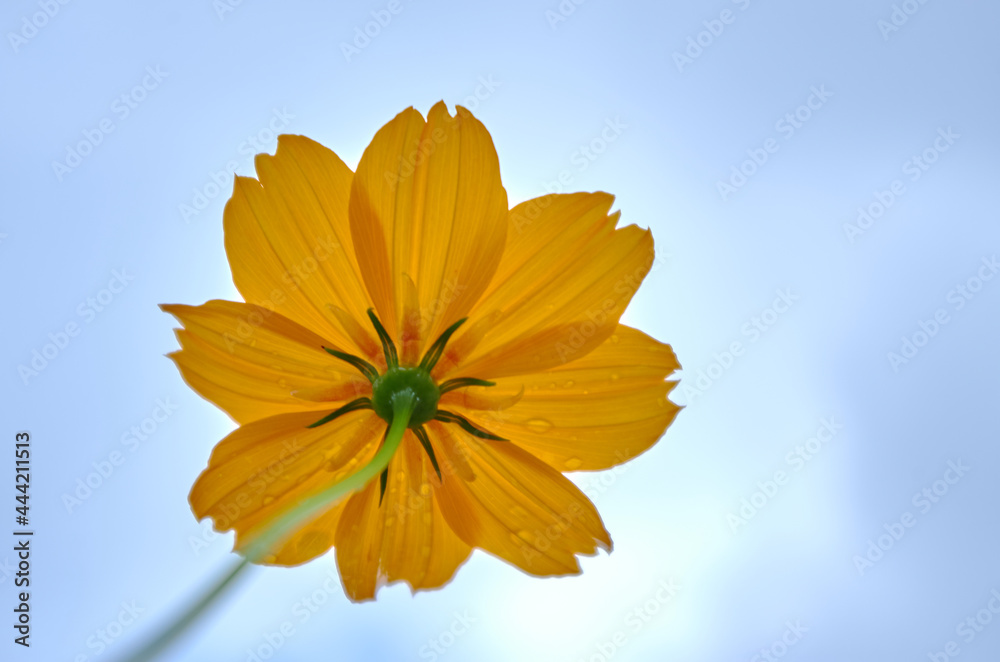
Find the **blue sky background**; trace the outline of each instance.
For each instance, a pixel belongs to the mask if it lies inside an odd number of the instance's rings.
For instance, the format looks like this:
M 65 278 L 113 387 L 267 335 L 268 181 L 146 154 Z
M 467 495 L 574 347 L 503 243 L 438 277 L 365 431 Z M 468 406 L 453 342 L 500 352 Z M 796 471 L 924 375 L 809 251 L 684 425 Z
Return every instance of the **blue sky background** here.
M 231 420 L 187 388 L 165 353 L 175 350 L 174 323 L 156 304 L 237 297 L 223 249 L 222 209 L 231 187 L 229 163 L 251 176 L 253 152 L 275 150 L 274 130 L 304 134 L 332 148 L 353 167 L 376 130 L 407 105 L 425 112 L 438 100 L 469 106 L 492 133 L 511 203 L 540 195 L 562 178 L 567 190 L 609 190 L 625 222 L 653 229 L 659 259 L 623 319 L 673 346 L 685 368 L 674 399 L 688 405 L 657 447 L 616 471 L 573 476 L 594 498 L 615 541 L 615 552 L 584 560 L 580 578 L 536 580 L 478 551 L 446 589 L 411 597 L 404 584 L 383 589 L 376 603 L 351 605 L 338 587 L 332 554 L 296 569 L 259 569 L 165 659 L 246 661 L 254 650 L 278 660 L 752 660 L 763 651 L 787 660 L 997 660 L 1000 650 L 1000 494 L 999 280 L 988 266 L 1000 253 L 997 204 L 999 5 L 972 1 L 704 2 L 517 1 L 487 4 L 407 0 L 343 3 L 212 0 L 152 3 L 11 0 L 0 11 L 2 34 L 0 280 L 6 310 L 3 327 L 3 537 L 13 529 L 12 447 L 17 430 L 32 433 L 32 648 L 15 647 L 9 626 L 0 647 L 3 659 L 114 660 L 155 631 L 230 560 L 231 539 L 194 520 L 185 497 Z M 12 537 L 0 545 L 0 610 L 14 608 Z M 848 233 L 861 208 L 886 209 L 864 229 Z M 374 18 L 386 22 L 353 52 L 344 51 Z M 97 143 L 77 162 L 66 154 L 82 141 Z M 903 337 L 922 345 L 903 363 Z M 732 168 L 753 173 L 736 187 Z

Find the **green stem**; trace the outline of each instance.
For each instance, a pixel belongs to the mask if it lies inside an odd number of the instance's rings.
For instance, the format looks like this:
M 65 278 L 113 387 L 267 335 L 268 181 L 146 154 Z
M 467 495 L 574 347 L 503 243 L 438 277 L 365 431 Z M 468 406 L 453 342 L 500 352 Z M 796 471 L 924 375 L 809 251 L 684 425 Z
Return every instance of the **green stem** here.
M 415 405 L 415 395 L 409 391 L 402 391 L 393 399 L 393 420 L 383 444 L 371 461 L 360 470 L 341 481 L 330 486 L 323 491 L 302 501 L 278 520 L 253 544 L 246 551 L 247 558 L 258 563 L 270 549 L 277 549 L 290 535 L 314 519 L 343 497 L 363 487 L 387 468 L 389 462 L 401 443 Z
M 261 537 L 247 548 L 244 558 L 239 561 L 196 602 L 162 633 L 129 658 L 128 662 L 147 662 L 160 653 L 193 624 L 202 613 L 218 600 L 251 563 L 260 562 L 270 550 L 279 548 L 291 535 L 323 513 L 342 498 L 360 489 L 385 470 L 402 441 L 416 402 L 415 394 L 407 390 L 397 394 L 393 401 L 393 419 L 383 444 L 369 463 L 357 472 L 304 500 L 285 513 L 264 532 Z

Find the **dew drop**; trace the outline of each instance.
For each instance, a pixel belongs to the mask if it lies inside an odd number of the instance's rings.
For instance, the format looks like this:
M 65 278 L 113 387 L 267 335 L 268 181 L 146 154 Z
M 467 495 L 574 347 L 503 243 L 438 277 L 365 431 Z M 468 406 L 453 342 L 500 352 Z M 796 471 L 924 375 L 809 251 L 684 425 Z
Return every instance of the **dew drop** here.
M 423 483 L 420 487 L 420 494 L 424 496 L 428 495 L 430 492 L 430 485 L 427 483 Z
M 620 379 L 620 375 L 617 373 L 612 373 L 611 378 L 612 381 L 617 381 Z
M 563 384 L 564 388 L 571 388 L 575 385 L 575 381 L 573 380 L 568 380 Z
M 526 426 L 532 431 L 538 433 L 545 433 L 552 429 L 553 425 L 551 422 L 545 419 L 537 418 L 526 420 Z
M 269 495 L 265 495 L 262 500 L 263 505 L 268 505 L 274 502 L 275 500 L 274 496 Z
M 556 384 L 555 382 L 551 382 L 548 384 L 548 388 L 551 389 L 555 389 L 557 385 Z
M 282 378 L 278 380 L 278 384 L 280 388 L 284 389 L 288 387 L 287 381 L 283 378 Z
M 385 520 L 384 524 L 385 528 L 389 528 L 396 522 L 395 517 L 391 516 L 390 516 L 385 519 Z
M 524 541 L 529 542 L 529 543 L 533 541 L 533 538 L 530 532 L 524 529 L 517 531 L 517 538 Z
M 583 465 L 583 461 L 577 457 L 571 457 L 565 460 L 564 465 L 567 470 L 574 470 L 578 469 Z

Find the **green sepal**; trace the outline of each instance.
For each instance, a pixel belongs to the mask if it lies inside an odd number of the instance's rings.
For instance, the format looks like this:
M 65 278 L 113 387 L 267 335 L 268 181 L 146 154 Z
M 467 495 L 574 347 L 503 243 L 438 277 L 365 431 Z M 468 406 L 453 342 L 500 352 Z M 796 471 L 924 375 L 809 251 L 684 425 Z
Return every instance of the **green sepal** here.
M 333 420 L 344 414 L 363 409 L 372 409 L 372 401 L 367 397 L 363 397 L 354 400 L 344 405 L 321 419 L 310 425 L 306 426 L 308 428 L 314 428 L 320 426 Z
M 323 346 L 323 349 L 332 355 L 350 364 L 356 368 L 372 383 L 378 378 L 378 372 L 374 366 L 359 357 Z
M 367 313 L 381 341 L 386 362 L 388 369 L 399 366 L 397 351 L 393 341 L 375 314 L 373 308 L 368 308 Z
M 452 390 L 453 390 L 470 386 L 494 386 L 495 382 L 473 378 L 456 378 L 442 383 L 439 387 L 440 392 L 442 395 Z
M 441 472 L 428 436 L 423 427 L 419 427 L 415 428 L 412 428 L 414 433 L 427 453 L 434 469 L 440 482 L 443 480 Z
M 446 329 L 426 352 L 420 364 L 420 368 L 430 372 L 443 354 L 445 346 L 453 334 L 468 318 L 462 318 Z
M 508 441 L 508 440 L 488 432 L 479 428 L 465 418 L 457 414 L 439 409 L 434 419 L 446 423 L 456 423 L 464 430 L 474 436 L 485 439 L 499 441 Z
M 379 506 L 381 506 L 385 491 L 386 491 L 388 475 L 388 469 L 384 469 L 380 475 L 380 487 L 379 502 Z

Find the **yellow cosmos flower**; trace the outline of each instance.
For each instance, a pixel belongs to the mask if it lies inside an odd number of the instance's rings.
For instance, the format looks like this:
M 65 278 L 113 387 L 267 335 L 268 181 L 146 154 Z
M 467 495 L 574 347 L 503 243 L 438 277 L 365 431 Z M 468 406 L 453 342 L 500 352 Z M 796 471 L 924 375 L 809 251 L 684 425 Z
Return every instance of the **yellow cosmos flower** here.
M 653 262 L 653 237 L 634 225 L 616 229 L 619 213 L 609 213 L 614 197 L 604 193 L 550 194 L 509 208 L 492 139 L 480 122 L 461 106 L 453 118 L 441 102 L 424 118 L 410 107 L 378 131 L 353 173 L 334 152 L 302 136 L 282 135 L 275 155 L 256 156 L 257 179 L 238 176 L 224 214 L 225 244 L 235 283 L 246 303 L 212 300 L 200 306 L 164 305 L 184 326 L 176 332 L 182 350 L 171 355 L 189 386 L 229 414 L 240 426 L 217 445 L 189 497 L 197 518 L 211 517 L 217 531 L 236 530 L 236 551 L 244 552 L 295 507 L 341 482 L 353 493 L 325 504 L 250 560 L 291 567 L 334 549 L 345 592 L 354 601 L 372 599 L 383 584 L 404 581 L 415 591 L 445 585 L 477 547 L 535 576 L 578 574 L 578 556 L 611 549 L 612 541 L 591 501 L 561 472 L 608 469 L 643 452 L 659 439 L 680 409 L 667 398 L 676 382 L 665 380 L 679 365 L 670 347 L 617 322 Z

